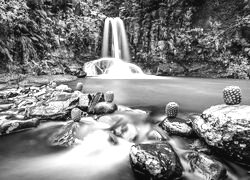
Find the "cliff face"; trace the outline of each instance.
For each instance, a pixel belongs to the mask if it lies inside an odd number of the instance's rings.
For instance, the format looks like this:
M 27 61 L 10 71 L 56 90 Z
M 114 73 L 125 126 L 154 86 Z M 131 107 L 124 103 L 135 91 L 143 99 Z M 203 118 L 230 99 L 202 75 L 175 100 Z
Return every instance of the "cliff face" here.
M 215 77 L 248 78 L 249 74 L 249 30 L 250 18 L 246 15 L 249 11 L 248 2 L 242 0 L 238 1 L 230 0 L 162 0 L 153 1 L 151 0 L 137 1 L 133 0 L 123 1 L 115 1 L 109 0 L 104 3 L 104 14 L 108 16 L 120 16 L 125 22 L 130 44 L 130 50 L 133 61 L 152 73 L 168 75 Z

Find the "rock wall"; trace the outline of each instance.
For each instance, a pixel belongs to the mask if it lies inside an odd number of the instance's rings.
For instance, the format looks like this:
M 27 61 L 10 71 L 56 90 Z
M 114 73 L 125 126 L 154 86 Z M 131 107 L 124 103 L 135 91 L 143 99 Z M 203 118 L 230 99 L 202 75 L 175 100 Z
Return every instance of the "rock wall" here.
M 227 1 L 209 0 L 148 0 L 140 1 L 130 0 L 126 1 L 122 0 L 116 1 L 110 0 L 103 2 L 105 7 L 103 11 L 106 16 L 113 17 L 119 16 L 124 20 L 129 39 L 132 61 L 144 68 L 144 70 L 154 74 L 182 76 L 217 77 L 244 78 L 249 78 L 249 56 L 247 38 L 248 31 L 243 29 L 243 33 L 239 25 L 245 23 L 238 21 L 249 12 L 247 2 L 241 0 L 236 2 L 232 0 Z M 236 61 L 240 61 L 240 63 L 233 63 Z

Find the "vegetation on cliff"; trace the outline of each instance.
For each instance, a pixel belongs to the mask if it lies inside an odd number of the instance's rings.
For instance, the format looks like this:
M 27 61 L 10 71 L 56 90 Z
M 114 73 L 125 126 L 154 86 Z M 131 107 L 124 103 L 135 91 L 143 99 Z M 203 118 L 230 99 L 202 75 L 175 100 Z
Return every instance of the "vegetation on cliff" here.
M 163 75 L 209 77 L 220 77 L 246 79 L 250 78 L 250 27 L 249 2 L 242 0 L 236 2 L 232 0 L 158 0 L 154 1 L 150 0 L 109 0 L 105 1 L 99 0 L 92 1 L 86 0 L 16 0 L 10 1 L 0 0 L 0 46 L 1 72 L 7 72 L 12 71 L 20 73 L 51 74 L 65 73 L 66 65 L 83 63 L 100 57 L 103 26 L 105 17 L 114 17 L 119 16 L 124 20 L 129 39 L 132 61 L 140 66 L 147 72 L 154 74 Z

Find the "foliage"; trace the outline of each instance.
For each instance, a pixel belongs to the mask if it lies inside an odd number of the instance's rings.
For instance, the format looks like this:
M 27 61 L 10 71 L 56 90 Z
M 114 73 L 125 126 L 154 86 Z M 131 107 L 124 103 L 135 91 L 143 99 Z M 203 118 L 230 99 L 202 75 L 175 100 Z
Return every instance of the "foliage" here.
M 0 72 L 11 71 L 26 73 L 48 74 L 65 73 L 65 64 L 81 63 L 98 58 L 100 54 L 104 19 L 108 16 L 112 17 L 119 16 L 124 20 L 130 46 L 132 61 L 153 73 L 172 75 L 182 75 L 191 76 L 195 75 L 207 77 L 222 77 L 246 79 L 250 78 L 250 28 L 249 1 L 239 0 L 238 4 L 233 0 L 224 1 L 206 0 L 111 0 L 104 1 L 100 0 L 17 0 L 8 1 L 0 0 Z M 207 9 L 218 9 L 218 13 L 209 13 Z M 208 14 L 200 17 L 202 11 Z M 202 23 L 197 23 L 197 19 L 202 19 Z M 228 4 L 228 9 L 222 7 Z
M 242 35 L 242 27 L 250 27 L 250 22 L 249 15 L 243 11 L 236 19 L 230 20 L 230 23 L 226 25 L 217 19 L 211 16 L 206 21 L 206 27 L 195 26 L 194 21 L 194 15 L 200 11 L 202 5 L 210 0 L 204 1 L 186 0 L 184 1 L 172 0 L 156 1 L 153 5 L 149 3 L 153 1 L 145 1 L 141 2 L 130 0 L 123 3 L 120 7 L 120 15 L 125 21 L 130 42 L 133 61 L 144 67 L 144 69 L 149 69 L 155 73 L 159 73 L 170 75 L 175 75 L 174 71 L 182 75 L 195 75 L 207 77 L 224 77 L 246 79 L 250 77 L 249 71 L 250 67 L 249 56 L 250 58 L 250 45 L 247 38 Z M 237 6 L 235 2 L 231 2 L 232 5 Z
M 99 20 L 103 16 L 99 12 L 100 4 L 91 2 L 74 1 L 75 3 L 73 7 L 72 1 L 67 0 L 53 1 L 38 0 L 34 1 L 27 0 L 27 5 L 25 0 L 18 0 L 8 1 L 0 0 L 0 55 L 2 66 L 2 71 L 6 69 L 9 71 L 13 71 L 25 73 L 34 73 L 39 74 L 52 71 L 55 64 L 63 64 L 68 63 L 73 60 L 78 60 L 87 56 L 85 55 L 95 57 L 98 53 L 99 49 L 97 49 L 99 42 L 100 26 L 102 25 Z M 55 61 L 52 63 L 47 63 L 47 62 Z

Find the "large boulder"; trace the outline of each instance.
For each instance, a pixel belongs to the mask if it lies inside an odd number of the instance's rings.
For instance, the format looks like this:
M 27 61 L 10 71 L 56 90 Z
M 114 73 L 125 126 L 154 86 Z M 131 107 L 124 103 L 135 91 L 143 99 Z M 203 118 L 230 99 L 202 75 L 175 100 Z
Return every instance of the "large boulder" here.
M 170 144 L 166 143 L 139 144 L 135 145 L 134 144 L 131 148 L 130 155 L 131 163 L 133 170 L 140 180 L 141 179 L 152 179 L 156 180 L 157 179 L 161 179 L 165 180 L 177 178 L 181 176 L 182 174 L 183 168 L 177 155 L 174 151 Z
M 231 157 L 235 160 L 241 162 L 249 164 L 250 160 L 250 106 L 246 105 L 217 105 L 209 108 L 203 112 L 201 116 L 195 114 L 192 121 L 193 127 L 196 133 L 205 140 L 208 145 L 214 147 L 216 151 L 226 154 Z

